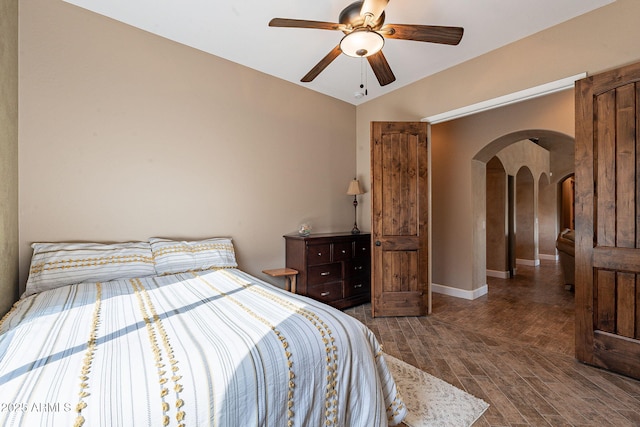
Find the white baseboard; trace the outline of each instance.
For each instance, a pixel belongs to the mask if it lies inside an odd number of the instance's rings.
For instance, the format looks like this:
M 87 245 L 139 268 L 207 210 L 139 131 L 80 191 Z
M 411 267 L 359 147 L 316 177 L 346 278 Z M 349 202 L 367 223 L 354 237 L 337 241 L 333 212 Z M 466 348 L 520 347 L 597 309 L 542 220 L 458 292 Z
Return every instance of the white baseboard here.
M 559 255 L 545 254 L 539 254 L 539 258 L 542 260 L 546 260 L 558 262 L 559 260 Z
M 488 293 L 488 285 L 486 284 L 477 289 L 470 291 L 452 287 L 436 284 L 432 283 L 431 288 L 432 292 L 465 299 L 469 300 L 473 300 L 482 296 Z
M 520 259 L 516 258 L 516 264 L 524 265 L 529 266 L 539 266 L 540 264 L 540 260 L 538 259 L 533 260 L 527 259 Z
M 490 277 L 493 277 L 505 279 L 511 278 L 510 277 L 509 271 L 499 271 L 486 269 L 486 275 Z

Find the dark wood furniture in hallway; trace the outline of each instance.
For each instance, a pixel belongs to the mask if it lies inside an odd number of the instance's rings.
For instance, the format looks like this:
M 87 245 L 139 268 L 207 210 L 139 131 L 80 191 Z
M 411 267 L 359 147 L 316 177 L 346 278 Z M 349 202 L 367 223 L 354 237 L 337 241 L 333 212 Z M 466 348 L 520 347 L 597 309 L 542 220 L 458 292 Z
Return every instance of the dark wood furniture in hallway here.
M 474 302 L 433 293 L 433 315 L 423 317 L 372 318 L 369 304 L 345 310 L 372 329 L 387 352 L 488 402 L 491 406 L 473 426 L 640 426 L 640 381 L 635 380 L 577 362 L 574 356 L 574 294 L 565 290 L 560 263 L 543 261 L 540 267 L 519 266 L 517 276 L 512 279 L 488 278 L 489 293 Z

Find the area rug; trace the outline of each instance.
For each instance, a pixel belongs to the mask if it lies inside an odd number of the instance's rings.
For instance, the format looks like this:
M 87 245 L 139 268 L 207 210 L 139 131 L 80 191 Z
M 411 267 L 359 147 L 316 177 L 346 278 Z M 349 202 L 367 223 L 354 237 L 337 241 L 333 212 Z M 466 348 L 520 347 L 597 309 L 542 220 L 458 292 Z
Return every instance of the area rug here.
M 486 402 L 474 396 L 400 360 L 387 354 L 383 354 L 385 359 L 408 410 L 408 414 L 403 422 L 410 427 L 460 427 L 471 426 L 486 410 L 489 406 Z

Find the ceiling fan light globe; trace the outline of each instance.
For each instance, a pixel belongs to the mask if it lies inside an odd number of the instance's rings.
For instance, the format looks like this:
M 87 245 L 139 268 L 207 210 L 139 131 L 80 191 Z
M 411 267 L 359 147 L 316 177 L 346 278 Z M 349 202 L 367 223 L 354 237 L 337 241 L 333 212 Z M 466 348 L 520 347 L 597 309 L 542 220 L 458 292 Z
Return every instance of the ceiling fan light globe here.
M 357 29 L 343 37 L 340 43 L 340 48 L 345 55 L 353 57 L 366 57 L 374 54 L 380 51 L 384 45 L 384 37 L 377 32 L 366 29 Z

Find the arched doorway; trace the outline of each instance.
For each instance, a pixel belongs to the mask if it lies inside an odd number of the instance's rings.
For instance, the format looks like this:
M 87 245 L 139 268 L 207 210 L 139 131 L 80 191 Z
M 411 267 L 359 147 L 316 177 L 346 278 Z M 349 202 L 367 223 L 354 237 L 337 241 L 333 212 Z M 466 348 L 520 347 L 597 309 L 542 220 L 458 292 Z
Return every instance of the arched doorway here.
M 500 137 L 488 144 L 474 156 L 472 166 L 474 179 L 472 185 L 472 190 L 483 203 L 473 203 L 473 218 L 482 218 L 482 227 L 475 228 L 474 251 L 486 250 L 486 264 L 478 263 L 474 265 L 474 277 L 485 276 L 508 277 L 510 272 L 508 249 L 509 245 L 508 218 L 509 177 L 514 181 L 514 213 L 515 253 L 519 262 L 536 265 L 541 257 L 556 259 L 555 238 L 560 227 L 560 210 L 558 180 L 554 177 L 561 177 L 573 171 L 573 153 L 574 139 L 566 134 L 547 130 L 533 129 L 513 133 Z M 490 205 L 495 201 L 495 194 L 486 193 L 493 190 L 501 192 L 506 188 L 507 209 L 501 224 L 492 224 L 496 221 L 495 213 L 500 209 Z M 489 247 L 498 241 L 505 242 L 507 255 L 502 259 L 506 262 L 489 261 Z M 528 164 L 533 157 L 542 157 L 542 161 L 533 162 L 536 166 Z M 502 188 L 495 183 L 495 179 L 502 180 Z M 497 248 L 502 255 L 505 251 L 501 248 Z M 496 236 L 492 230 L 499 230 Z M 544 160 L 545 152 L 548 158 Z M 505 173 L 500 173 L 501 167 Z
M 509 236 L 509 195 L 508 175 L 500 159 L 496 155 L 486 164 L 486 263 L 487 275 L 503 278 L 509 278 L 511 270 Z
M 545 259 L 555 261 L 559 260 L 555 249 L 555 242 L 559 229 L 558 212 L 558 194 L 557 185 L 550 180 L 551 176 L 545 173 L 540 175 L 538 181 L 538 219 L 538 258 L 541 260 Z
M 535 195 L 535 188 L 533 175 L 529 167 L 523 166 L 518 171 L 516 175 L 515 184 L 515 242 L 516 264 L 537 265 L 538 261 L 537 254 L 537 232 L 536 228 L 537 214 L 537 203 Z

